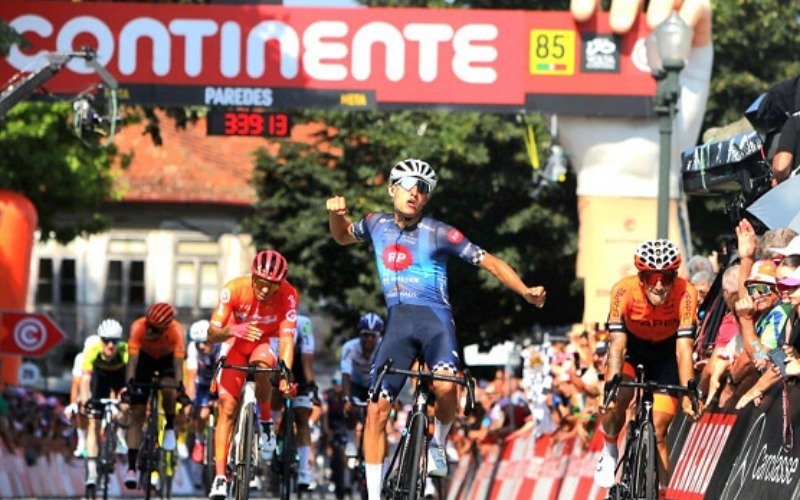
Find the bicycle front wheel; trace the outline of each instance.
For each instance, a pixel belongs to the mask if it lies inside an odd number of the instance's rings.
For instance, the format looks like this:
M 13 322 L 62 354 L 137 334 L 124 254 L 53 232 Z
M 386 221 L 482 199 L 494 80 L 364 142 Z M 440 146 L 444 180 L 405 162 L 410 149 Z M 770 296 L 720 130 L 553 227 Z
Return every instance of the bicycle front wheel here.
M 253 445 L 253 438 L 255 430 L 255 414 L 251 403 L 244 411 L 244 421 L 241 427 L 241 433 L 236 452 L 234 495 L 235 500 L 245 500 L 249 498 L 249 485 L 251 478 L 251 465 Z
M 117 427 L 112 421 L 106 424 L 103 435 L 103 445 L 100 453 L 99 468 L 99 484 L 103 491 L 103 499 L 108 500 L 109 477 L 113 472 L 116 458 L 117 438 Z
M 204 434 L 205 445 L 204 449 L 203 466 L 203 482 L 205 491 L 209 491 L 212 486 L 213 480 L 215 476 L 215 433 L 213 424 L 209 423 L 206 427 Z
M 649 421 L 644 421 L 639 430 L 639 436 L 635 451 L 634 464 L 634 468 L 632 476 L 632 490 L 634 498 L 642 498 L 648 500 L 654 500 L 658 499 L 657 453 L 655 441 L 655 432 L 653 423 Z

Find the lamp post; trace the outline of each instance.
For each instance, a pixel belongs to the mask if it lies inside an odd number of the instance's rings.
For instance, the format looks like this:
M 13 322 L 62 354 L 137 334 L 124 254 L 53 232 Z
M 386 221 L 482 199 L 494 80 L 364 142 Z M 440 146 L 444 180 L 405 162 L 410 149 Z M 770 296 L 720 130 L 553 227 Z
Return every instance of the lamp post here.
M 672 142 L 672 126 L 680 93 L 679 74 L 685 65 L 689 55 L 693 31 L 674 10 L 669 17 L 655 28 L 646 41 L 646 51 L 648 63 L 657 82 L 657 92 L 655 98 L 655 111 L 659 118 L 660 146 L 659 168 L 657 238 L 668 238 L 669 218 L 670 181 Z

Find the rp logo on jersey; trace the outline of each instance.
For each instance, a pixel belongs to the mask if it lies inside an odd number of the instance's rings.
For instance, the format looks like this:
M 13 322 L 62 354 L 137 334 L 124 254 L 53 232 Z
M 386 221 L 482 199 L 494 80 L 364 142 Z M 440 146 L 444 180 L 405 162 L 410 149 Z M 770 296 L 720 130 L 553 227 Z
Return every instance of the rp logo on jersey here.
M 389 269 L 396 272 L 402 271 L 408 268 L 413 262 L 412 254 L 408 248 L 402 245 L 392 244 L 385 248 L 382 255 L 383 264 Z
M 453 228 L 447 234 L 447 239 L 453 244 L 459 244 L 463 239 L 463 234 L 459 231 L 457 229 Z

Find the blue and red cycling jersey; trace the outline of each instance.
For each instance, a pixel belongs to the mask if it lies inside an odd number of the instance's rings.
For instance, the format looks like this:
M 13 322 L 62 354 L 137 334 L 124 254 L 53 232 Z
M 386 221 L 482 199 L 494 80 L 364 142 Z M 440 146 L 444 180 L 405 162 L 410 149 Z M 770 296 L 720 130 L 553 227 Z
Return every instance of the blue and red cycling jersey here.
M 400 304 L 450 307 L 448 296 L 446 264 L 449 258 L 456 256 L 476 266 L 480 264 L 485 255 L 485 251 L 471 242 L 457 229 L 437 220 L 425 217 L 412 227 L 403 229 L 397 225 L 392 214 L 373 212 L 353 224 L 353 235 L 357 240 L 372 242 L 387 308 Z

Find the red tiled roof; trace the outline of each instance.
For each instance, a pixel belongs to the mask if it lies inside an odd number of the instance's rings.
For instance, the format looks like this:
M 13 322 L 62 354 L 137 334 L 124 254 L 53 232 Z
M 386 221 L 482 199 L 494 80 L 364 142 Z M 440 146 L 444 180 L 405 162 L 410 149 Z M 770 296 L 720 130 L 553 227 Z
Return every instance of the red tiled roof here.
M 155 146 L 150 135 L 144 135 L 146 122 L 124 126 L 114 139 L 120 154 L 133 154 L 132 160 L 126 169 L 116 166 L 115 171 L 119 176 L 115 185 L 122 193 L 122 201 L 139 202 L 184 203 L 188 202 L 211 203 L 230 205 L 249 205 L 256 201 L 255 189 L 249 184 L 254 166 L 253 152 L 262 147 L 275 154 L 278 149 L 278 144 L 259 137 L 236 137 L 206 136 L 206 122 L 204 118 L 194 123 L 188 123 L 186 129 L 176 129 L 175 120 L 159 112 L 160 130 L 164 145 Z M 307 140 L 311 131 L 309 125 L 299 125 L 292 128 L 292 140 Z

